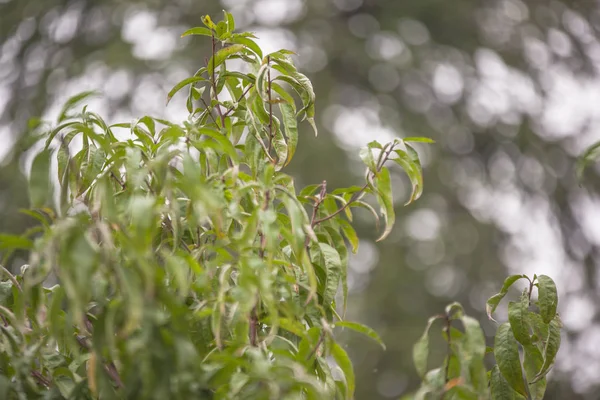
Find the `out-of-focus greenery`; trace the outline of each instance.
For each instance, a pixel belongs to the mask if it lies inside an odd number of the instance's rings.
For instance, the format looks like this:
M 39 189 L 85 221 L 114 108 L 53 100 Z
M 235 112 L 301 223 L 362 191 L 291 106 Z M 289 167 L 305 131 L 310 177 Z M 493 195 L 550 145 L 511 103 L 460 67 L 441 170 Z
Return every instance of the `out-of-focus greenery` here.
M 508 272 L 548 274 L 557 280 L 566 332 L 546 398 L 596 398 L 600 357 L 592 346 L 598 339 L 597 308 L 600 298 L 597 258 L 599 242 L 596 219 L 598 180 L 588 179 L 596 172 L 590 168 L 581 187 L 574 174 L 575 157 L 597 138 L 598 36 L 598 4 L 586 1 L 499 0 L 494 2 L 427 0 L 328 0 L 165 1 L 1 0 L 0 5 L 0 97 L 4 110 L 0 123 L 3 145 L 23 132 L 30 117 L 52 111 L 58 102 L 79 91 L 102 86 L 107 97 L 93 105 L 117 116 L 156 114 L 163 110 L 163 95 L 179 80 L 192 73 L 203 50 L 200 41 L 178 41 L 176 37 L 207 13 L 215 15 L 224 7 L 232 11 L 240 27 L 254 31 L 272 47 L 289 47 L 299 53 L 298 66 L 309 75 L 316 88 L 319 138 L 301 141 L 290 169 L 300 186 L 327 180 L 331 187 L 350 186 L 362 174 L 356 154 L 357 144 L 376 139 L 421 135 L 435 138 L 439 145 L 423 149 L 427 191 L 418 203 L 395 210 L 399 221 L 387 241 L 375 244 L 376 228 L 368 219 L 357 218 L 358 230 L 364 241 L 358 254 L 350 259 L 348 317 L 376 328 L 388 346 L 385 352 L 348 335 L 349 352 L 357 367 L 357 398 L 394 398 L 417 386 L 419 380 L 411 364 L 411 345 L 420 336 L 425 316 L 438 313 L 451 298 L 463 302 L 470 314 L 479 316 L 486 334 L 491 336 L 493 328 L 486 320 L 482 304 Z M 27 173 L 32 157 L 6 157 L 0 175 L 1 229 L 22 232 L 30 221 L 17 215 L 16 208 L 28 206 L 22 170 Z M 442 359 L 445 350 L 441 339 L 433 340 L 432 357 Z M 391 173 L 395 186 L 411 187 L 403 175 Z M 398 206 L 407 195 L 398 190 Z

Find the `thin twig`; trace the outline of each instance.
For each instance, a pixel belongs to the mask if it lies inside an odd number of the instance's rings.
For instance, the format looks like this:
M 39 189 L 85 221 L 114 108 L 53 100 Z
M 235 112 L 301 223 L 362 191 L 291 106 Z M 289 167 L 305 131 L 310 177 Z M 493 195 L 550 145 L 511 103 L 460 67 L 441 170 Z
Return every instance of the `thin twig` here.
M 4 273 L 4 274 L 8 276 L 8 277 L 12 282 L 19 290 L 19 291 L 23 291 L 22 290 L 21 286 L 14 275 L 6 268 L 2 265 L 0 263 L 0 268 Z
M 225 127 L 225 121 L 224 116 L 221 110 L 219 103 L 217 91 L 217 86 L 215 76 L 215 63 L 216 43 L 214 35 L 213 33 L 211 37 L 212 39 L 212 76 L 211 83 L 213 88 L 214 98 L 217 103 L 216 105 L 217 111 L 220 117 L 221 123 L 221 127 Z
M 445 368 L 445 382 L 449 382 L 449 369 L 450 365 L 451 347 L 451 320 L 449 315 L 445 316 L 446 321 L 446 325 L 445 329 L 447 334 L 447 360 Z
M 347 203 L 331 214 L 315 221 L 311 225 L 313 227 L 334 217 L 342 212 L 361 196 L 364 191 L 368 188 L 369 185 L 368 182 L 363 186 L 356 192 L 353 195 Z M 384 165 L 388 160 L 391 153 L 393 151 L 394 145 L 392 144 L 387 150 L 382 152 L 379 158 L 377 168 L 377 172 L 381 171 Z M 371 172 L 368 177 L 368 181 L 373 178 L 375 174 Z
M 271 57 L 267 56 L 267 76 L 268 88 L 267 93 L 268 97 L 269 117 L 269 146 L 268 148 L 269 154 L 271 153 L 274 136 L 273 129 L 273 114 L 272 110 L 271 87 L 270 63 L 270 58 Z M 278 157 L 276 153 L 277 161 L 279 161 Z
M 33 378 L 40 384 L 46 387 L 47 388 L 49 388 L 51 384 L 51 381 L 47 378 L 40 372 L 36 370 L 32 370 L 30 373 Z
M 236 101 L 236 103 L 239 103 L 245 96 L 254 85 L 250 83 L 241 95 Z M 223 116 L 226 117 L 234 110 L 235 106 L 232 106 L 225 112 Z
M 204 105 L 208 112 L 210 117 L 215 125 L 218 127 L 218 124 L 213 115 L 212 116 L 212 111 L 210 109 L 208 105 L 203 98 L 200 98 L 201 101 Z
M 111 171 L 110 174 L 113 179 L 121 186 L 122 190 L 124 190 L 126 189 L 126 185 L 119 179 L 113 171 Z
M 320 335 L 318 340 L 314 348 L 312 349 L 307 358 L 307 361 L 311 359 L 315 354 L 316 353 L 323 342 L 325 338 L 325 331 L 323 330 Z

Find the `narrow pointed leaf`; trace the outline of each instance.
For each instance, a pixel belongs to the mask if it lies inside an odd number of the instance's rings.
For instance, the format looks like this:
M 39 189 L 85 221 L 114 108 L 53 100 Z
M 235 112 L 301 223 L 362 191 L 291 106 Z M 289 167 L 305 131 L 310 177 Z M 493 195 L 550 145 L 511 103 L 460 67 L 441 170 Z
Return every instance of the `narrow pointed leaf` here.
M 376 341 L 385 351 L 386 347 L 379 335 L 373 329 L 369 327 L 356 322 L 346 321 L 340 321 L 335 323 L 335 327 L 341 327 L 350 329 L 357 332 L 365 335 Z
M 378 200 L 381 206 L 382 213 L 385 221 L 385 230 L 377 240 L 380 241 L 387 237 L 393 228 L 395 220 L 395 214 L 393 202 L 391 180 L 389 170 L 386 168 L 382 168 L 379 174 L 375 178 Z

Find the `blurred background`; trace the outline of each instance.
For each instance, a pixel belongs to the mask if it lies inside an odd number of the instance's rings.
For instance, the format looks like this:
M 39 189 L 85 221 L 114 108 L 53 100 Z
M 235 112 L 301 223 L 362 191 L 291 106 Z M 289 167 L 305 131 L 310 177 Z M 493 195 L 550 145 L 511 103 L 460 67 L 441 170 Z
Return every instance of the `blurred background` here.
M 327 180 L 329 189 L 362 182 L 363 169 L 358 157 L 359 147 L 374 139 L 384 141 L 403 136 L 428 136 L 438 143 L 419 147 L 425 169 L 425 191 L 420 201 L 403 208 L 411 188 L 399 168 L 393 175 L 398 221 L 389 239 L 377 245 L 375 224 L 369 217 L 356 219 L 362 240 L 359 252 L 351 259 L 349 318 L 368 324 L 381 334 L 389 350 L 385 351 L 361 337 L 344 336 L 357 369 L 357 399 L 396 399 L 419 384 L 412 363 L 411 349 L 431 314 L 439 313 L 448 302 L 458 300 L 481 321 L 488 336 L 495 332 L 484 313 L 486 298 L 498 291 L 506 275 L 513 273 L 545 273 L 557 281 L 565 330 L 557 364 L 551 375 L 547 399 L 600 399 L 600 259 L 600 169 L 590 169 L 582 183 L 576 180 L 573 162 L 582 149 L 600 138 L 600 2 L 589 0 L 495 0 L 144 0 L 0 0 L 0 231 L 21 232 L 32 222 L 15 211 L 28 205 L 26 186 L 27 158 L 19 154 L 18 139 L 32 116 L 52 117 L 64 99 L 82 90 L 99 89 L 104 95 L 91 101 L 90 108 L 119 122 L 148 114 L 182 120 L 187 117 L 181 97 L 165 107 L 166 92 L 205 62 L 207 42 L 200 37 L 179 39 L 184 29 L 201 25 L 200 16 L 207 13 L 219 20 L 223 7 L 234 14 L 238 29 L 254 31 L 268 52 L 286 47 L 299 53 L 298 66 L 312 79 L 316 89 L 319 138 L 314 138 L 308 126 L 303 126 L 297 155 L 287 171 L 296 177 L 298 187 Z M 443 348 L 434 346 L 433 358 L 441 362 Z

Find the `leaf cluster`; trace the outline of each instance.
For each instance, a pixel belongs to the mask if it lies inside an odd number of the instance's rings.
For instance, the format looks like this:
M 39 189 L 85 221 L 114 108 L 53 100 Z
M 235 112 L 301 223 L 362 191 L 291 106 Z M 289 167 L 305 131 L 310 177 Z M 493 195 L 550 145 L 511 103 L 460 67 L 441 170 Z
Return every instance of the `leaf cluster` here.
M 448 399 L 475 400 L 480 399 L 503 400 L 542 400 L 546 389 L 546 376 L 553 365 L 560 345 L 562 324 L 557 313 L 558 297 L 554 281 L 546 275 L 533 276 L 533 280 L 524 275 L 512 275 L 506 279 L 500 292 L 488 299 L 486 306 L 488 317 L 493 321 L 492 315 L 513 284 L 521 279 L 527 279 L 529 284 L 518 300 L 508 304 L 508 321 L 498 325 L 493 347 L 486 347 L 484 334 L 478 322 L 465 314 L 461 305 L 455 302 L 447 307 L 444 314 L 431 317 L 424 333 L 414 346 L 413 355 L 415 366 L 424 382 L 413 399 Z M 444 322 L 442 333 L 449 349 L 443 367 L 427 370 L 429 350 L 429 332 L 432 325 L 437 319 Z M 488 353 L 493 354 L 495 361 L 491 369 L 487 370 L 483 358 Z M 535 287 L 538 291 L 537 301 L 532 300 L 532 293 Z
M 39 124 L 27 138 L 37 152 L 30 175 L 31 209 L 22 210 L 39 224 L 20 236 L 1 235 L 2 265 L 8 265 L 15 250 L 27 251 L 29 262 L 17 275 L 2 267 L 6 280 L 0 282 L 0 399 L 351 399 L 355 386 L 353 367 L 347 352 L 336 340 L 335 329 L 350 329 L 382 343 L 377 334 L 368 327 L 344 319 L 348 294 L 347 275 L 349 251 L 357 252 L 359 241 L 352 224 L 354 208 L 365 208 L 386 222 L 380 240 L 387 236 L 395 223 L 389 160 L 401 166 L 414 186 L 409 202 L 419 198 L 423 185 L 420 161 L 412 142 L 430 142 L 423 138 L 409 138 L 388 144 L 370 143 L 360 154 L 366 165 L 365 185 L 329 190 L 325 181 L 296 191 L 293 178 L 282 171 L 295 155 L 299 135 L 298 122 L 307 121 L 316 134 L 314 92 L 309 79 L 295 68 L 290 51 L 282 50 L 264 55 L 251 33 L 236 33 L 234 18 L 225 11 L 223 20 L 216 23 L 208 16 L 202 18 L 204 26 L 188 30 L 182 36 L 199 35 L 211 41 L 212 53 L 194 75 L 176 84 L 168 94 L 168 100 L 185 89 L 188 119 L 180 123 L 145 116 L 130 122 L 112 124 L 81 105 L 92 92 L 70 98 L 54 124 Z M 235 70 L 227 67 L 232 59 L 244 66 Z

